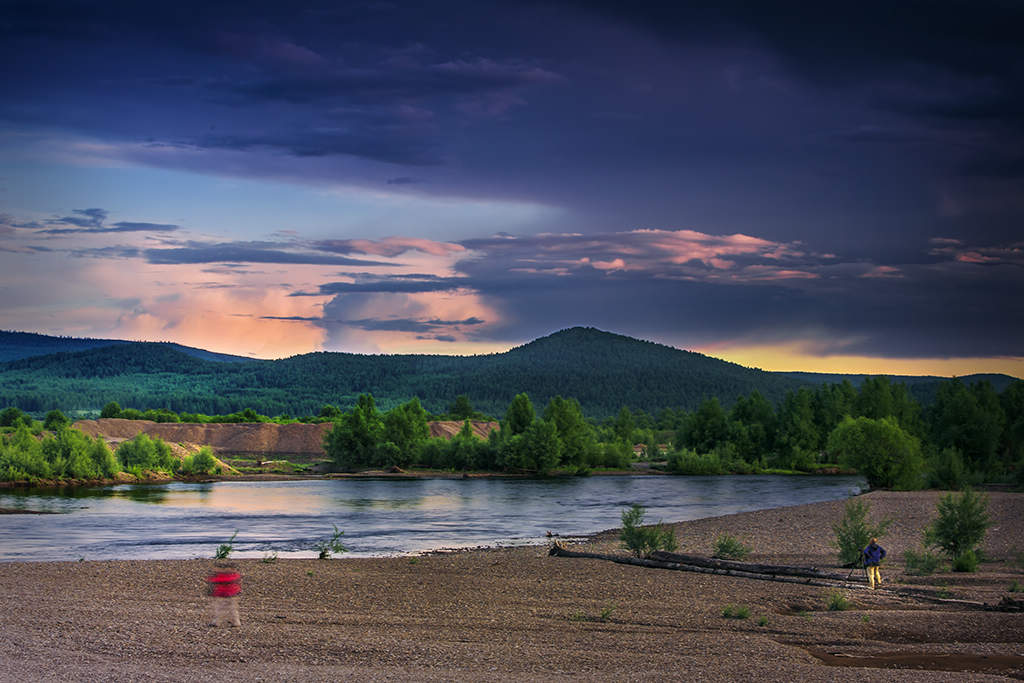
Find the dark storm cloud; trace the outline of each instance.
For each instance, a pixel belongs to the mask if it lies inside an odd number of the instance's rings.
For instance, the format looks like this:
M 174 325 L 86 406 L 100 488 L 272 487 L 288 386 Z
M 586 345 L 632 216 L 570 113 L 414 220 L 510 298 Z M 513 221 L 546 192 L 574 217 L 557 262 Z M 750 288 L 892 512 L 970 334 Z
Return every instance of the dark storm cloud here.
M 148 249 L 142 252 L 149 263 L 158 264 L 244 263 L 266 263 L 304 265 L 382 266 L 392 264 L 315 253 L 287 251 L 259 243 L 234 243 L 204 244 L 194 244 L 184 247 Z
M 388 293 L 399 293 L 406 294 L 445 291 L 461 288 L 470 284 L 467 280 L 460 278 L 425 277 L 419 278 L 395 277 L 375 277 L 359 279 L 354 282 L 332 282 L 321 284 L 316 292 L 294 292 L 289 296 L 315 296 L 345 294 Z

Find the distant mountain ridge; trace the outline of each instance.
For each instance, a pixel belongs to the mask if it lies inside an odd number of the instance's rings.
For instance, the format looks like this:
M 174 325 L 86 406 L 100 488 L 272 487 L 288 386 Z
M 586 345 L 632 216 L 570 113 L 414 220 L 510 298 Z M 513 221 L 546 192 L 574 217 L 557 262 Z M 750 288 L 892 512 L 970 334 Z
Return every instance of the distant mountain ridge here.
M 168 408 L 176 412 L 229 413 L 249 407 L 265 414 L 315 415 L 325 403 L 348 408 L 361 393 L 372 392 L 384 410 L 415 396 L 433 413 L 443 413 L 458 394 L 466 394 L 477 410 L 500 416 L 516 393 L 528 393 L 539 412 L 555 394 L 578 399 L 586 415 L 599 418 L 616 414 L 623 405 L 653 413 L 665 407 L 693 409 L 713 395 L 726 405 L 756 390 L 776 404 L 790 391 L 844 379 L 842 375 L 766 372 L 656 343 L 589 328 L 575 326 L 501 353 L 474 356 L 406 355 L 368 355 L 334 352 L 315 352 L 277 360 L 254 360 L 165 343 L 64 339 L 24 333 L 0 333 L 0 350 L 5 339 L 18 342 L 20 357 L 0 364 L 0 407 L 13 404 L 25 410 L 97 410 L 108 401 L 116 401 L 123 407 Z M 899 377 L 920 400 L 927 402 L 943 378 Z M 995 375 L 997 391 L 1014 379 Z M 35 341 L 43 355 L 28 355 Z M 98 343 L 88 348 L 73 349 L 79 343 Z
M 68 353 L 115 345 L 132 344 L 147 344 L 152 343 L 164 345 L 194 357 L 206 360 L 228 362 L 248 361 L 253 359 L 240 356 L 213 352 L 198 348 L 186 346 L 171 342 L 139 342 L 123 340 L 66 337 L 46 335 L 35 333 L 12 331 L 0 331 L 0 363 L 27 358 L 58 353 Z

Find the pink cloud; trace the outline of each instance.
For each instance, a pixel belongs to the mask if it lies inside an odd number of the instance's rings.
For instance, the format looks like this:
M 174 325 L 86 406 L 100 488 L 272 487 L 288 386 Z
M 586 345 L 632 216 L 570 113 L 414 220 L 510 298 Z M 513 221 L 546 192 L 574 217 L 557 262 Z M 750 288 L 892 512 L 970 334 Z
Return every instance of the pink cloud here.
M 877 266 L 859 276 L 862 278 L 903 278 L 904 276 L 900 269 L 892 266 L 882 266 Z

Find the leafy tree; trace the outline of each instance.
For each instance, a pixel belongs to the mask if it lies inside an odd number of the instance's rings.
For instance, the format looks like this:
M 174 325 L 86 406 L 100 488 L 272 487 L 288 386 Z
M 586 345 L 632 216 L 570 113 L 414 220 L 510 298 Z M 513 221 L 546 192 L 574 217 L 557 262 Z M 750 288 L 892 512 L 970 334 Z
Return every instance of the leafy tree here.
M 632 445 L 633 443 L 633 433 L 636 427 L 636 424 L 632 413 L 628 407 L 623 405 L 613 423 L 613 429 L 616 440 Z
M 931 439 L 936 449 L 957 448 L 963 455 L 968 470 L 987 472 L 995 461 L 995 456 L 1002 434 L 1002 428 L 1005 418 L 1001 410 L 992 413 L 998 403 L 992 399 L 991 386 L 986 383 L 972 390 L 961 383 L 958 378 L 941 384 L 937 392 L 935 401 L 929 413 Z
M 855 415 L 875 419 L 880 419 L 894 415 L 894 405 L 891 382 L 888 377 L 882 376 L 865 378 L 860 387 L 855 403 Z
M 719 402 L 717 397 L 712 397 L 703 402 L 695 413 L 690 416 L 686 423 L 684 440 L 685 445 L 701 453 L 708 453 L 729 437 L 729 426 L 726 414 Z
M 418 445 L 428 438 L 430 433 L 426 414 L 417 397 L 393 409 L 383 416 L 383 440 L 393 444 L 397 449 L 397 453 L 392 453 L 387 459 L 388 463 L 404 467 L 413 461 Z
M 544 420 L 554 425 L 560 445 L 561 463 L 566 465 L 577 466 L 587 463 L 596 445 L 593 433 L 582 413 L 579 403 L 574 399 L 564 399 L 560 396 L 556 396 L 548 403 L 543 415 Z
M 920 488 L 923 464 L 918 440 L 900 428 L 895 419 L 891 417 L 878 420 L 865 417 L 845 419 L 831 434 L 828 441 L 828 450 L 839 457 L 840 461 L 856 469 L 865 476 L 872 487 L 897 488 Z
M 19 408 L 11 406 L 0 412 L 0 427 L 14 427 L 19 424 L 23 423 L 30 427 L 31 425 L 31 418 L 23 413 Z
M 71 421 L 59 410 L 51 410 L 46 414 L 43 425 L 44 429 L 51 431 L 56 431 L 70 425 Z
M 517 466 L 522 469 L 531 470 L 542 475 L 549 473 L 559 463 L 560 446 L 555 425 L 543 420 L 536 420 L 522 435 L 522 442 L 518 451 L 518 461 Z
M 839 562 L 846 567 L 861 563 L 861 551 L 866 547 L 872 538 L 882 538 L 893 521 L 887 518 L 874 523 L 869 522 L 867 518 L 870 508 L 866 502 L 855 500 L 846 502 L 843 518 L 837 523 L 831 526 L 835 537 L 831 544 L 839 550 Z
M 103 406 L 100 415 L 101 418 L 116 418 L 120 416 L 121 408 L 119 404 L 114 401 L 110 401 Z
M 175 460 L 169 446 L 158 437 L 151 437 L 145 433 L 141 432 L 132 439 L 121 443 L 116 452 L 117 457 L 124 469 L 135 467 L 144 470 L 158 470 L 172 472 L 175 468 Z
M 375 463 L 376 451 L 384 432 L 384 424 L 372 394 L 362 394 L 351 411 L 342 415 L 325 435 L 325 451 L 338 469 L 352 469 L 371 466 Z
M 779 426 L 777 436 L 777 449 L 785 465 L 794 469 L 809 469 L 815 461 L 820 445 L 821 436 L 818 432 L 814 421 L 813 396 L 808 389 L 802 388 L 796 392 L 787 394 L 779 415 Z
M 337 407 L 331 404 L 325 404 L 318 413 L 318 417 L 334 420 L 339 418 L 343 413 L 343 411 Z
M 448 412 L 453 419 L 459 419 L 464 420 L 473 418 L 476 413 L 467 395 L 465 394 L 459 394 L 456 398 L 453 404 L 449 407 Z
M 505 423 L 502 430 L 507 430 L 510 437 L 524 433 L 533 423 L 535 419 L 535 413 L 534 408 L 527 394 L 521 393 L 516 395 L 508 407 L 505 417 Z
M 987 512 L 988 497 L 966 488 L 960 495 L 946 494 L 937 505 L 938 516 L 925 531 L 925 544 L 939 549 L 955 562 L 968 553 L 975 554 L 992 522 Z

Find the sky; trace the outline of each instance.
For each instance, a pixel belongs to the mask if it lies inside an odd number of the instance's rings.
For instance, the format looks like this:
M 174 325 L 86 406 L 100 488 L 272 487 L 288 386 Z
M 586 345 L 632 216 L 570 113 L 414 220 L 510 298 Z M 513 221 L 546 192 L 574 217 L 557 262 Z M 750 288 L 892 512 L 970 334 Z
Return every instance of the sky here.
M 70 2 L 0 2 L 0 329 L 86 337 L 171 341 L 227 353 L 273 358 L 314 351 L 465 354 L 498 352 L 564 328 L 583 324 L 770 370 L 943 375 L 1002 372 L 1024 378 L 1024 40 L 1024 4 L 1005 0 L 873 2 L 516 2 Z

